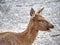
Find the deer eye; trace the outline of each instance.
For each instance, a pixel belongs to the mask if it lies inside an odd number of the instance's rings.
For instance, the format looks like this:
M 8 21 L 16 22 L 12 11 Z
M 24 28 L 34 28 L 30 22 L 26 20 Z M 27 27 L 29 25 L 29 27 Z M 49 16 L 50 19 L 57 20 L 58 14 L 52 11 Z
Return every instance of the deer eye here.
M 38 20 L 39 23 L 41 20 Z

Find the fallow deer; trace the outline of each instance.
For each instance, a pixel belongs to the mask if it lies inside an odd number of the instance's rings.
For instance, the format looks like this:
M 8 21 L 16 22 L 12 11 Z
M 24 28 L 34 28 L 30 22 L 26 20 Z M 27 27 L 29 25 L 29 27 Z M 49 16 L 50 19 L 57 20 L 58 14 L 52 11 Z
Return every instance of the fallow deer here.
M 53 28 L 55 27 L 42 16 L 41 17 L 41 13 L 44 8 L 43 8 L 37 12 L 35 12 L 33 8 L 31 8 L 30 13 L 30 17 L 31 17 L 28 25 L 26 30 L 24 32 L 20 33 L 10 32 L 6 32 L 0 33 L 0 45 L 32 45 L 32 44 L 36 38 L 36 37 L 38 33 L 38 31 L 49 31 L 51 27 L 52 28 Z

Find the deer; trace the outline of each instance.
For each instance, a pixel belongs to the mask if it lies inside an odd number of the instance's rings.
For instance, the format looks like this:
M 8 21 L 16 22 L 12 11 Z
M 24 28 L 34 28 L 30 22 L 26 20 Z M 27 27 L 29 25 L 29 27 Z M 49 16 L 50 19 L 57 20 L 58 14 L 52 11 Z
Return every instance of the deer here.
M 36 38 L 38 34 L 39 31 L 48 31 L 46 32 L 51 31 L 49 30 L 54 28 L 54 25 L 45 19 L 41 14 L 41 12 L 42 12 L 44 8 L 41 8 L 39 11 L 35 12 L 35 11 L 32 7 L 30 10 L 30 19 L 28 24 L 26 30 L 20 33 L 12 32 L 4 32 L 0 33 L 0 45 L 32 45 L 32 44 Z

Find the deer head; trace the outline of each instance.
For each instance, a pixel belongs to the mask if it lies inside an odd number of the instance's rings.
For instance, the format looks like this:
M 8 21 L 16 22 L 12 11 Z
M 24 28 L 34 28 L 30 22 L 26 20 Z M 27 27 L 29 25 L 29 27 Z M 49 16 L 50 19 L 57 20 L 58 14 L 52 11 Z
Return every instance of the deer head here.
M 31 17 L 30 22 L 32 22 L 32 25 L 34 29 L 35 30 L 48 31 L 51 29 L 49 28 L 54 28 L 54 26 L 49 22 L 42 16 L 41 17 L 41 12 L 42 12 L 44 8 L 43 8 L 37 12 L 36 13 L 32 7 L 30 11 L 30 15 Z

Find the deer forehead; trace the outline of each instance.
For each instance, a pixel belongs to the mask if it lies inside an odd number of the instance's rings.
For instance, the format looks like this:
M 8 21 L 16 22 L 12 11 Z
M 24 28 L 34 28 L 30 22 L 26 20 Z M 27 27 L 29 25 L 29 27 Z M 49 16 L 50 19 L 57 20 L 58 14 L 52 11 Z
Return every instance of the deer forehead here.
M 37 13 L 34 15 L 36 15 L 38 20 L 44 20 L 46 19 L 39 14 Z

